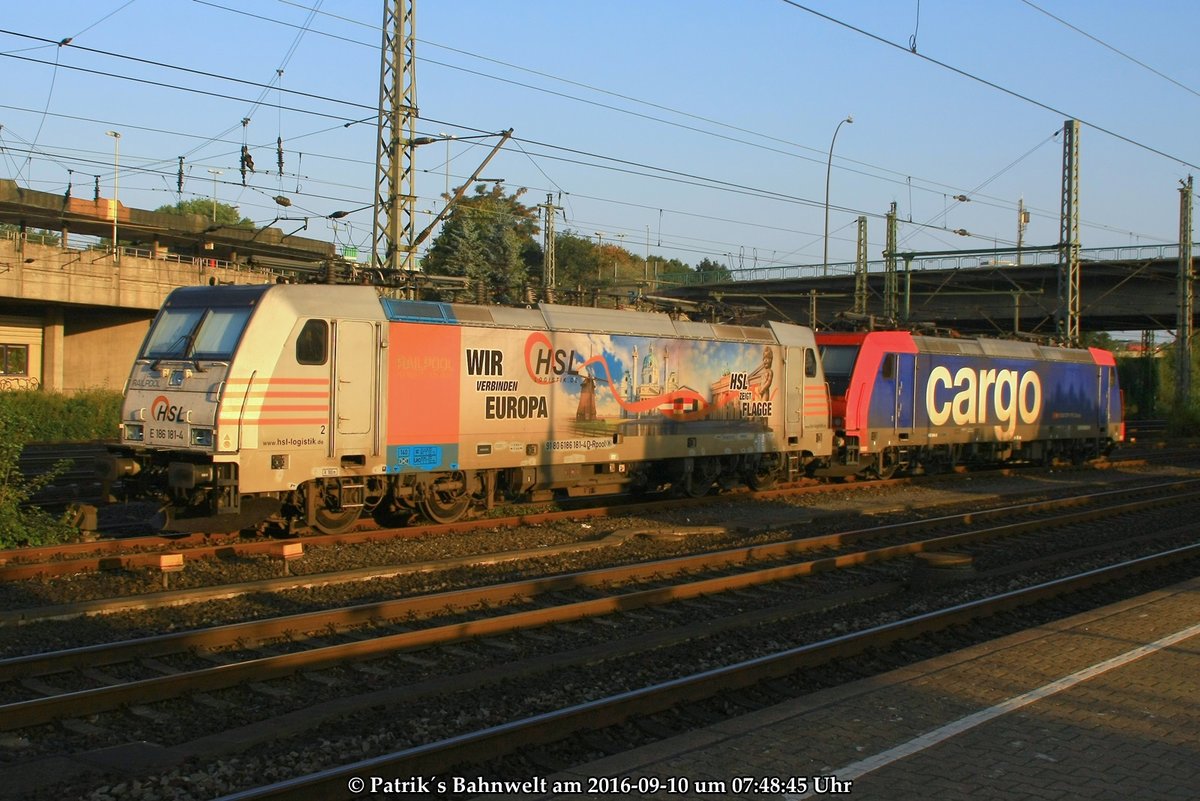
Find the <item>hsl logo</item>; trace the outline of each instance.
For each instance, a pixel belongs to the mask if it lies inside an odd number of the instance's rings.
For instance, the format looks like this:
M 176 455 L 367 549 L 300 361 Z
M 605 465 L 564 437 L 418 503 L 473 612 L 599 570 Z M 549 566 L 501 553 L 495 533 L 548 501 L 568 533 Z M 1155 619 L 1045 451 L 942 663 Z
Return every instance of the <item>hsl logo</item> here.
M 171 405 L 169 399 L 164 395 L 160 395 L 155 398 L 151 405 L 151 418 L 157 421 L 168 422 L 184 422 L 185 411 L 182 406 Z
M 538 332 L 530 335 L 527 339 L 524 353 L 527 372 L 534 381 L 540 384 L 547 384 L 563 380 L 563 376 L 579 376 L 579 368 L 585 364 L 583 357 L 573 350 L 555 349 L 546 334 Z

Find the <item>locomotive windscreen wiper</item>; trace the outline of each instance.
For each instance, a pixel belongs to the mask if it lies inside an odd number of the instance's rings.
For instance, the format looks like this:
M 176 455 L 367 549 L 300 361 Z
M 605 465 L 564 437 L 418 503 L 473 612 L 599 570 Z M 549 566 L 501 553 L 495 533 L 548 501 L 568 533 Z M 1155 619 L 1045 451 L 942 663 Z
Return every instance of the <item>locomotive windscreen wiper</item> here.
M 179 336 L 165 354 L 154 359 L 150 366 L 150 370 L 157 370 L 160 362 L 169 358 L 185 358 L 192 363 L 193 369 L 197 372 L 206 372 L 199 364 L 199 359 L 194 356 L 194 347 L 205 318 L 203 316 L 190 331 Z M 181 344 L 180 349 L 175 346 Z

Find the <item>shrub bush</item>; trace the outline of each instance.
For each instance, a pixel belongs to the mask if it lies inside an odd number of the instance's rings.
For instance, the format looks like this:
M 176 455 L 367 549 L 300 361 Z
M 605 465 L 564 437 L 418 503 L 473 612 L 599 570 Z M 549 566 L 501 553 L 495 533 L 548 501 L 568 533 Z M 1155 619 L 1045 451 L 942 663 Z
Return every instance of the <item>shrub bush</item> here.
M 65 521 L 28 504 L 29 498 L 56 475 L 55 471 L 31 480 L 21 476 L 18 467 L 21 451 L 26 443 L 32 441 L 83 441 L 116 438 L 118 431 L 121 393 L 97 390 L 73 395 L 39 392 L 0 392 L 0 549 L 28 545 L 43 545 L 72 540 L 79 533 Z
M 21 391 L 0 393 L 0 409 L 5 410 L 6 434 L 10 430 L 27 441 L 49 442 L 116 439 L 118 431 L 122 393 L 109 390 L 91 390 L 70 395 L 48 392 Z

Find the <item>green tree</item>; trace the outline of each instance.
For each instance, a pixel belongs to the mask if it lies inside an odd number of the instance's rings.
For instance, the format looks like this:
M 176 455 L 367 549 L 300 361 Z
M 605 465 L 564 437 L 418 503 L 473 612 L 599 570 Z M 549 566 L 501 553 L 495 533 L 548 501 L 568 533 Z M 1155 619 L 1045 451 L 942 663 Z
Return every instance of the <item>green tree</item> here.
M 523 302 L 532 266 L 540 263 L 540 248 L 534 238 L 538 233 L 537 210 L 520 203 L 518 199 L 525 189 L 507 195 L 500 184 L 478 184 L 474 196 L 461 198 L 450 213 L 423 261 L 424 270 L 431 274 L 469 277 L 479 299 L 509 304 Z
M 728 281 L 732 280 L 732 274 L 728 268 L 719 262 L 706 257 L 696 266 L 696 272 L 698 275 L 698 281 L 702 283 L 714 283 Z
M 181 215 L 197 215 L 212 221 L 214 214 L 214 202 L 210 199 L 197 198 L 191 200 L 181 201 L 173 205 L 160 206 L 155 211 L 161 213 Z M 254 228 L 254 222 L 247 218 L 240 218 L 238 208 L 221 202 L 215 202 L 215 220 L 216 224 L 227 227 L 248 228 Z
M 560 297 L 565 298 L 575 292 L 582 291 L 585 295 L 596 287 L 596 278 L 599 268 L 599 257 L 594 241 L 570 231 L 557 233 L 555 239 L 556 265 L 556 281 Z
M 658 262 L 657 277 L 660 285 L 666 287 L 696 282 L 696 273 L 689 265 L 677 259 L 671 259 Z
M 1080 340 L 1082 347 L 1093 347 L 1111 351 L 1116 351 L 1120 349 L 1120 343 L 1115 340 L 1109 332 L 1082 332 Z

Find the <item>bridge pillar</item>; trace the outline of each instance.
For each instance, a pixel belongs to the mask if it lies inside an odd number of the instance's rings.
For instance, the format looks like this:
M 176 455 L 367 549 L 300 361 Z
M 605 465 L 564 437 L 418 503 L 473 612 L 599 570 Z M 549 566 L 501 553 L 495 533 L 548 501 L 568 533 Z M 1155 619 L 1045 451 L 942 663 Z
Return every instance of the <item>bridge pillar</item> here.
M 44 313 L 42 353 L 42 386 L 46 391 L 62 392 L 64 385 L 65 324 L 62 306 L 48 306 Z

